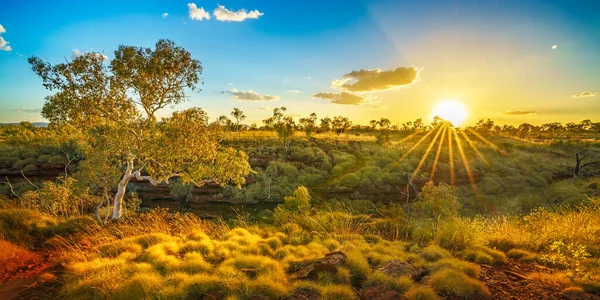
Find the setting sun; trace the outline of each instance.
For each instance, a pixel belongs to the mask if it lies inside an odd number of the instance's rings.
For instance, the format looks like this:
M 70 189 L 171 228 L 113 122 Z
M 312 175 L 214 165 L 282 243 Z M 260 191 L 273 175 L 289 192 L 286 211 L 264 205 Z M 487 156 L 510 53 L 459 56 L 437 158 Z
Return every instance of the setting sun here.
M 455 126 L 460 126 L 466 119 L 468 115 L 467 109 L 462 103 L 455 101 L 445 101 L 438 104 L 434 109 L 432 114 L 432 118 L 438 116 L 442 118 L 447 121 L 451 122 Z

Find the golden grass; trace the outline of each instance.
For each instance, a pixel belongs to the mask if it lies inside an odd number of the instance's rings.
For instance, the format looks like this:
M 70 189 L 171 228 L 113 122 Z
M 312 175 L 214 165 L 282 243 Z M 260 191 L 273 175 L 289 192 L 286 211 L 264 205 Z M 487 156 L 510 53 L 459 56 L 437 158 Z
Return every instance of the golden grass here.
M 435 290 L 444 295 L 453 296 L 465 299 L 479 299 L 489 295 L 490 294 L 486 287 L 480 282 L 472 278 L 461 272 L 451 269 L 444 269 L 433 274 L 430 279 L 431 283 Z

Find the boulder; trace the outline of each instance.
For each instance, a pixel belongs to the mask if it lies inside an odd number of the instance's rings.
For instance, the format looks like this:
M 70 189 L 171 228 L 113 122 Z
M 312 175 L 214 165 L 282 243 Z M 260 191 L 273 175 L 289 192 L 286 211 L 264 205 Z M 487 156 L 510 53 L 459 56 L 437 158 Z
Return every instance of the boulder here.
M 405 297 L 396 291 L 389 288 L 383 285 L 377 284 L 372 285 L 368 285 L 359 290 L 358 295 L 361 300 L 391 300 L 406 299 Z
M 391 260 L 375 270 L 382 273 L 387 276 L 395 278 L 403 276 L 411 277 L 414 280 L 418 282 L 425 274 L 423 269 L 415 266 L 410 263 L 399 260 Z
M 296 290 L 291 294 L 282 299 L 287 300 L 320 300 L 321 298 L 318 292 L 315 291 L 310 289 L 302 288 L 300 288 Z
M 318 259 L 311 263 L 299 269 L 292 277 L 299 280 L 316 280 L 318 276 L 318 273 L 336 273 L 339 267 L 345 263 L 346 257 L 345 253 L 338 251 L 325 254 L 323 258 Z

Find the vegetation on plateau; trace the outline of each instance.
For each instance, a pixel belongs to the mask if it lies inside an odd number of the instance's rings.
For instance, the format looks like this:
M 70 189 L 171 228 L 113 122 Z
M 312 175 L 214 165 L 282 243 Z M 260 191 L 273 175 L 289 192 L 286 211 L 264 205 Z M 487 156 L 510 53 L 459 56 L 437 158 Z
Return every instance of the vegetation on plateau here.
M 237 108 L 212 122 L 201 108 L 189 108 L 159 119 L 162 108 L 179 105 L 201 80 L 202 65 L 185 50 L 169 40 L 160 40 L 153 49 L 120 45 L 109 65 L 95 53 L 87 53 L 69 62 L 53 65 L 35 57 L 29 59 L 33 70 L 54 94 L 48 97 L 42 113 L 51 123 L 47 128 L 37 128 L 26 122 L 0 128 L 0 231 L 0 281 L 35 277 L 39 291 L 51 291 L 47 297 L 74 299 L 394 299 L 482 299 L 496 297 L 499 287 L 490 280 L 497 270 L 564 295 L 600 294 L 600 124 L 585 119 L 579 123 L 510 126 L 483 119 L 472 127 L 458 128 L 437 117 L 428 125 L 421 119 L 397 125 L 385 117 L 362 126 L 343 116 L 321 117 L 314 113 L 296 120 L 285 107 L 276 108 L 262 124 L 244 125 L 245 113 Z M 193 213 L 206 204 L 224 203 L 236 209 L 233 217 L 202 218 Z M 147 190 L 161 190 L 165 200 L 148 199 Z M 513 265 L 520 266 L 528 274 L 515 274 Z M 166 203 L 176 208 L 169 210 L 156 207 Z

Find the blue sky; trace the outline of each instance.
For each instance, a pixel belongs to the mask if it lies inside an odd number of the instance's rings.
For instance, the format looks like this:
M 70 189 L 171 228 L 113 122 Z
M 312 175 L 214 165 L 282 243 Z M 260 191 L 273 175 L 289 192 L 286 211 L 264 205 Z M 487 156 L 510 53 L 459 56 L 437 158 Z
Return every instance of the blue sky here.
M 228 114 L 235 106 L 245 111 L 249 122 L 258 122 L 270 115 L 272 108 L 286 106 L 291 114 L 302 116 L 315 112 L 320 116 L 344 115 L 363 124 L 374 118 L 387 117 L 395 123 L 422 117 L 428 119 L 437 104 L 450 99 L 464 103 L 469 112 L 468 124 L 487 117 L 509 124 L 579 121 L 586 118 L 600 122 L 600 72 L 600 1 L 476 1 L 195 1 L 197 8 L 203 7 L 211 19 L 191 20 L 187 1 L 11 1 L 0 5 L 0 37 L 8 43 L 0 53 L 0 122 L 42 121 L 39 111 L 48 92 L 29 68 L 26 57 L 37 56 L 52 63 L 58 63 L 71 58 L 73 50 L 102 52 L 110 58 L 119 44 L 152 47 L 159 38 L 168 38 L 187 49 L 204 67 L 202 91 L 191 94 L 190 100 L 175 109 L 197 106 L 206 109 L 212 118 Z M 390 85 L 387 89 L 364 90 L 355 94 L 363 100 L 359 103 L 335 104 L 332 100 L 312 97 L 318 93 L 341 94 L 343 89 L 332 87 L 332 82 L 355 70 L 394 70 L 399 67 L 414 68 L 420 72 L 411 84 Z M 213 14 L 218 4 L 235 13 L 241 9 L 260 12 L 258 18 L 249 18 L 239 22 L 218 20 Z M 278 99 L 269 101 L 244 100 L 222 91 L 245 92 L 249 90 Z M 356 82 L 361 78 L 347 78 Z

